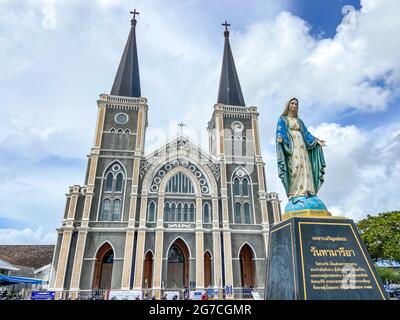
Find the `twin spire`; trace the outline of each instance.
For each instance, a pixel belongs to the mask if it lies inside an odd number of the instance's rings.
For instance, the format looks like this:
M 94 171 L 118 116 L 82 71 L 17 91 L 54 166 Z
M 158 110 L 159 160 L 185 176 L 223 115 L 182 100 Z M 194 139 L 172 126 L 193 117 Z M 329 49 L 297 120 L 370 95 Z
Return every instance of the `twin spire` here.
M 134 97 L 140 97 L 141 95 L 139 70 L 137 50 L 136 39 L 136 23 L 137 25 L 136 15 L 140 13 L 135 10 L 133 12 L 129 12 L 134 15 L 131 21 L 131 29 L 128 38 L 116 75 L 111 91 L 111 95 Z M 225 26 L 224 36 L 225 40 L 222 66 L 219 87 L 217 103 L 239 106 L 245 106 L 244 100 L 230 45 L 229 38 L 229 31 L 227 27 L 231 25 L 226 22 L 221 25 Z
M 226 22 L 221 25 L 225 26 L 224 36 L 225 40 L 222 66 L 219 86 L 218 97 L 217 102 L 226 105 L 245 106 L 244 98 L 243 97 L 239 80 L 235 65 L 231 48 L 229 40 L 229 31 L 227 27 L 231 25 Z
M 139 70 L 137 50 L 136 39 L 136 23 L 137 25 L 136 15 L 140 13 L 135 10 L 133 12 L 129 12 L 134 15 L 131 21 L 131 28 L 125 48 L 120 62 L 114 82 L 111 91 L 111 95 L 123 96 L 132 97 L 141 97 Z

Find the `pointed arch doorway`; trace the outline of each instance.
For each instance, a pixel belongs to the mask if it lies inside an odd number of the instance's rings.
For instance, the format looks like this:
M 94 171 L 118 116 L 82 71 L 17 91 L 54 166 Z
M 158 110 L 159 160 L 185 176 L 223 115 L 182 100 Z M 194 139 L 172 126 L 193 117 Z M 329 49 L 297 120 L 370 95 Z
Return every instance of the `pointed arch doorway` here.
M 204 255 L 204 287 L 206 288 L 212 285 L 212 269 L 211 255 L 209 251 L 206 251 Z
M 177 239 L 170 247 L 168 253 L 167 281 L 167 288 L 184 288 L 188 287 L 189 281 L 189 251 L 187 246 L 182 239 Z
M 151 251 L 148 251 L 145 256 L 144 267 L 143 286 L 145 288 L 152 288 L 152 284 L 153 264 L 153 255 Z
M 93 283 L 93 289 L 110 289 L 111 287 L 112 273 L 113 267 L 114 251 L 109 243 L 104 243 L 98 251 L 96 256 L 95 269 Z
M 254 287 L 255 285 L 255 275 L 254 260 L 254 256 L 253 251 L 250 246 L 246 243 L 242 247 L 239 254 L 240 263 L 241 277 L 242 287 Z

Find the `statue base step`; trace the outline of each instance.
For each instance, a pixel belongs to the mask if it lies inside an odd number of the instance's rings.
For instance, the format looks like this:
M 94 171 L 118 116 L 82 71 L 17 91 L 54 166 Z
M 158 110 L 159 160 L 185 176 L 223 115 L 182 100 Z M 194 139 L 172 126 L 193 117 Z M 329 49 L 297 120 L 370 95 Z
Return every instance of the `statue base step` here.
M 311 217 L 293 217 L 274 226 L 270 231 L 269 252 L 267 264 L 265 299 L 302 300 L 374 300 L 389 299 L 367 250 L 360 237 L 353 220 L 339 217 L 327 217 L 323 218 Z

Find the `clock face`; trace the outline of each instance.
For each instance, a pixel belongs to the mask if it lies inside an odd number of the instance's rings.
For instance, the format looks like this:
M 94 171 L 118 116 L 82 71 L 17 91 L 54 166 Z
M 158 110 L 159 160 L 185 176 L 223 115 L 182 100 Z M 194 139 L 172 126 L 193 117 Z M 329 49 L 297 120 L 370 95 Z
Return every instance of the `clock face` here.
M 127 114 L 123 113 L 118 113 L 115 117 L 115 122 L 119 124 L 125 124 L 128 122 L 128 118 L 129 119 Z
M 236 121 L 232 123 L 231 127 L 233 131 L 238 133 L 242 132 L 244 127 L 242 123 L 238 121 Z

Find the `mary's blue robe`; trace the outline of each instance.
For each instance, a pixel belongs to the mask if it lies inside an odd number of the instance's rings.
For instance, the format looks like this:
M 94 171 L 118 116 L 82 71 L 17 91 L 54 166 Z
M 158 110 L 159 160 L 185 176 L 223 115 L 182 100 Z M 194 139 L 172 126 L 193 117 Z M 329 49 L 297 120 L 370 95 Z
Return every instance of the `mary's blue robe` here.
M 281 116 L 278 120 L 276 134 L 276 145 L 278 168 L 278 174 L 285 188 L 287 195 L 289 194 L 290 186 L 291 182 L 288 167 L 288 159 L 293 153 L 293 144 L 288 129 L 287 116 Z M 309 159 L 311 166 L 315 191 L 316 194 L 324 181 L 325 168 L 326 166 L 322 148 L 317 142 L 317 139 L 309 132 L 301 119 L 298 119 L 301 133 L 309 155 Z M 278 143 L 278 137 L 282 137 L 282 143 Z

